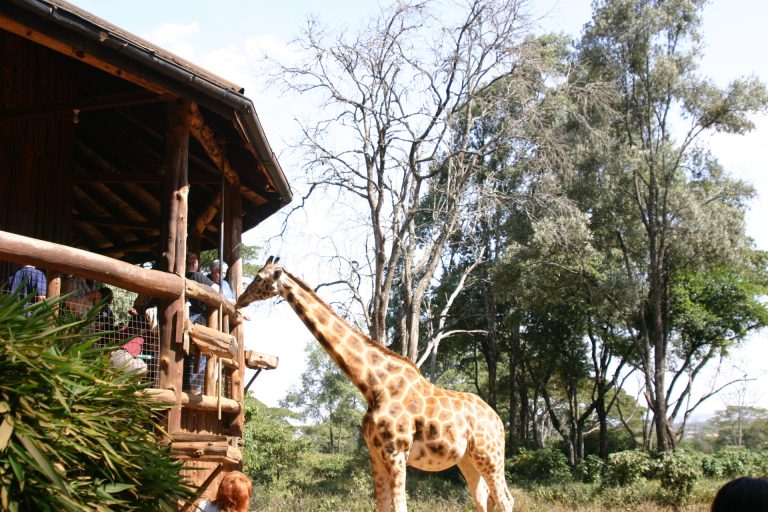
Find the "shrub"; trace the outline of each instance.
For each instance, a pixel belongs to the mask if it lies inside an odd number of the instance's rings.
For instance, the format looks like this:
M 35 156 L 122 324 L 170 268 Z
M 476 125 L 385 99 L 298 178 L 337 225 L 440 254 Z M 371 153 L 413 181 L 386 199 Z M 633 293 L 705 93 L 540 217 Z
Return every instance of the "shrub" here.
M 729 478 L 733 478 L 747 475 L 752 473 L 752 464 L 753 458 L 751 452 L 742 447 L 731 446 L 723 449 L 716 453 L 715 456 L 719 461 L 722 471 L 722 476 Z
M 662 487 L 668 492 L 672 503 L 678 506 L 684 504 L 691 493 L 696 482 L 702 474 L 701 467 L 701 462 L 695 454 L 681 450 L 673 452 L 667 452 L 662 454 L 659 460 L 659 475 Z
M 647 473 L 652 469 L 652 463 L 648 453 L 633 450 L 629 450 L 610 454 L 606 468 L 604 480 L 608 485 L 617 486 L 626 486 L 638 481 Z
M 566 456 L 559 450 L 552 448 L 544 448 L 536 451 L 521 451 L 521 453 L 507 460 L 507 469 L 510 473 L 518 478 L 523 479 L 543 482 L 568 480 L 572 477 Z
M 708 454 L 701 457 L 701 467 L 703 475 L 708 478 L 722 478 L 724 470 L 722 460 L 718 455 Z
M 603 460 L 599 457 L 595 455 L 589 455 L 579 463 L 576 469 L 576 474 L 581 481 L 585 483 L 593 483 L 598 480 L 603 469 Z
M 351 472 L 350 464 L 353 462 L 353 458 L 347 455 L 333 454 L 316 454 L 315 456 L 305 458 L 309 463 L 311 472 L 317 477 L 321 479 L 335 479 L 344 476 L 348 476 Z
M 2 510 L 69 511 L 138 511 L 177 510 L 177 503 L 188 500 L 192 493 L 180 476 L 181 463 L 170 458 L 169 447 L 159 447 L 156 435 L 161 406 L 139 392 L 138 376 L 113 371 L 103 350 L 93 348 L 97 338 L 87 331 L 97 309 L 80 319 L 53 314 L 53 309 L 62 299 L 45 300 L 25 309 L 17 296 L 0 297 L 0 431 L 0 493 Z
M 713 455 L 711 460 L 704 461 L 702 467 L 706 475 L 720 476 L 731 478 L 743 476 L 764 476 L 768 471 L 768 452 L 758 452 L 749 450 L 743 447 L 731 446 L 722 449 Z

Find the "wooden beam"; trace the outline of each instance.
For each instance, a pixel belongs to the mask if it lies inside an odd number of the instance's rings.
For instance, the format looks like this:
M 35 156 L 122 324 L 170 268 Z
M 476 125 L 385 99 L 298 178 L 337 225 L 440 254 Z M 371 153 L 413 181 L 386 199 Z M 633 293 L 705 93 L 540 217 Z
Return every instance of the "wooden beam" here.
M 239 175 L 232 167 L 225 154 L 224 149 L 215 138 L 215 132 L 205 122 L 197 104 L 193 102 L 190 109 L 191 118 L 190 133 L 202 146 L 211 160 L 221 172 L 223 172 L 227 181 L 232 184 L 238 186 L 240 185 Z
M 44 105 L 0 111 L 0 120 L 15 120 L 45 116 L 67 112 L 73 112 L 78 111 L 79 113 L 130 106 L 167 101 L 172 97 L 170 95 L 160 94 L 150 91 L 142 90 L 133 92 L 108 95 L 97 97 L 75 99 L 69 102 L 50 105 Z
M 212 222 L 221 206 L 221 192 L 219 191 L 214 197 L 200 216 L 196 220 L 193 229 L 198 236 L 202 235 L 208 225 Z
M 162 252 L 161 263 L 167 271 L 183 280 L 186 268 L 186 255 L 188 204 L 189 185 L 188 180 L 188 160 L 190 116 L 188 99 L 168 103 L 167 110 L 168 132 L 165 149 L 165 176 L 161 217 L 164 221 L 161 234 Z M 182 345 L 184 333 L 185 301 L 185 290 L 178 297 L 171 300 L 162 300 L 159 305 L 160 355 L 161 364 L 158 381 L 160 387 L 172 393 L 176 406 L 167 412 L 167 428 L 169 432 L 175 432 L 181 429 L 181 405 L 184 399 L 182 391 L 183 363 L 184 352 Z
M 160 94 L 171 94 L 168 90 L 141 76 L 90 55 L 79 48 L 62 42 L 41 32 L 34 30 L 22 23 L 0 14 L 0 28 L 22 37 L 97 68 L 110 74 L 137 84 L 150 91 Z
M 273 369 L 277 368 L 279 360 L 278 356 L 262 353 L 251 350 L 245 350 L 245 367 L 252 369 Z
M 223 306 L 225 313 L 233 324 L 240 324 L 242 321 L 242 314 L 235 308 L 233 303 L 225 299 L 210 286 L 202 284 L 190 279 L 185 279 L 186 287 L 185 294 L 189 297 L 200 300 L 215 308 Z
M 223 259 L 230 263 L 230 269 L 233 292 L 237 298 L 241 292 L 242 272 L 241 250 L 242 240 L 242 198 L 236 186 L 227 183 L 223 184 L 226 209 L 223 213 L 224 220 L 224 244 Z M 239 347 L 237 356 L 238 368 L 233 371 L 231 376 L 232 398 L 243 404 L 246 391 L 244 387 L 245 373 L 244 328 L 243 323 L 237 324 L 232 323 L 231 333 L 236 337 Z M 233 418 L 228 427 L 229 432 L 236 435 L 243 435 L 245 419 L 244 408 Z
M 173 274 L 144 268 L 87 251 L 6 232 L 0 230 L 0 258 L 22 264 L 31 264 L 49 271 L 54 270 L 64 273 L 79 275 L 87 279 L 92 279 L 132 291 L 157 297 L 172 298 L 181 297 L 184 289 L 184 278 Z
M 144 239 L 104 248 L 99 251 L 105 256 L 118 257 L 114 255 L 121 255 L 131 253 L 142 253 L 146 252 L 153 253 L 157 253 L 158 242 L 158 238 L 153 236 L 149 239 L 145 238 Z
M 227 462 L 235 464 L 240 463 L 242 459 L 242 450 L 237 447 L 225 443 L 215 442 L 175 441 L 171 443 L 171 455 L 175 458 L 182 460 L 190 460 L 212 462 Z
M 173 390 L 152 388 L 142 391 L 155 401 L 160 403 L 177 404 L 191 409 L 205 411 L 217 411 L 218 405 L 219 397 L 204 395 L 191 395 L 185 392 L 180 393 L 180 402 L 176 402 L 176 396 Z M 221 411 L 228 413 L 240 413 L 241 406 L 237 401 L 224 397 L 220 397 L 221 403 Z
M 131 221 L 121 220 L 113 218 L 100 217 L 89 215 L 77 214 L 73 216 L 73 222 L 94 225 L 99 225 L 108 227 L 132 230 L 145 231 L 151 232 L 155 235 L 159 235 L 160 231 L 157 225 L 147 222 Z
M 229 334 L 223 333 L 216 329 L 198 324 L 189 324 L 187 318 L 186 323 L 186 329 L 188 330 L 190 338 L 202 353 L 227 358 L 236 357 L 238 349 L 237 339 Z
M 72 176 L 75 183 L 118 183 L 123 184 L 127 183 L 140 184 L 162 184 L 163 176 L 157 173 L 148 172 L 142 173 L 122 172 L 120 173 L 77 173 Z M 190 184 L 197 184 L 214 185 L 219 183 L 219 180 L 214 176 L 208 174 L 198 173 L 189 177 Z
M 240 367 L 239 363 L 235 360 L 221 357 L 221 358 L 217 359 L 221 362 L 222 365 L 226 367 L 235 369 L 239 369 Z

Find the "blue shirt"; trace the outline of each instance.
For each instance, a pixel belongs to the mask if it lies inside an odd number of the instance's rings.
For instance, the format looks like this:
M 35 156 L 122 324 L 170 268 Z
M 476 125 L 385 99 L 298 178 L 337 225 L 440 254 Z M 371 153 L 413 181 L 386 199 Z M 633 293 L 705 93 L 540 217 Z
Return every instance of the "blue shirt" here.
M 27 265 L 18 270 L 13 276 L 11 280 L 11 291 L 14 292 L 21 288 L 20 296 L 25 297 L 30 295 L 41 296 L 46 296 L 47 292 L 47 280 L 45 274 L 40 270 L 33 266 Z

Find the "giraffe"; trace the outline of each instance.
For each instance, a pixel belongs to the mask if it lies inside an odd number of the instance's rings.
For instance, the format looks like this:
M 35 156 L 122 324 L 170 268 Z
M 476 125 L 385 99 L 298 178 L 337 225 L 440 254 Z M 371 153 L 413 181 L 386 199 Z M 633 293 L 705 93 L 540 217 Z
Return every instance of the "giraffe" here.
M 242 308 L 255 301 L 264 300 L 278 295 L 285 299 L 340 369 L 361 392 L 369 406 L 362 423 L 363 437 L 369 449 L 378 512 L 407 512 L 405 482 L 407 465 L 428 471 L 441 471 L 457 464 L 469 487 L 477 512 L 494 511 L 494 505 L 502 512 L 512 512 L 514 500 L 506 485 L 504 470 L 504 428 L 501 420 L 494 410 L 476 395 L 437 387 L 425 379 L 412 361 L 388 349 L 353 328 L 343 320 L 305 283 L 277 265 L 279 259 L 270 257 L 252 282 L 237 300 L 237 307 Z

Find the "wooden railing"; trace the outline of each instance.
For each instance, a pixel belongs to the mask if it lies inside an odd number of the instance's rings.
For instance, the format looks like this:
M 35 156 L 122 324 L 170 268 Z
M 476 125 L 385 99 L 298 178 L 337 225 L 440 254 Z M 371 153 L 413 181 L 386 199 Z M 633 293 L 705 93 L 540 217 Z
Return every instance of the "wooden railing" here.
M 0 258 L 20 264 L 31 264 L 47 270 L 77 275 L 138 293 L 158 298 L 176 299 L 183 295 L 203 301 L 214 308 L 222 307 L 232 326 L 242 323 L 242 316 L 231 303 L 210 287 L 174 274 L 145 268 L 108 257 L 66 246 L 2 231 L 0 231 Z
M 6 232 L 0 230 L 0 259 L 22 264 L 31 264 L 49 271 L 78 275 L 82 277 L 160 299 L 176 300 L 181 297 L 198 299 L 210 305 L 212 310 L 222 309 L 230 326 L 242 323 L 242 315 L 236 310 L 231 302 L 227 301 L 212 288 L 175 274 L 149 269 L 78 249 Z M 182 327 L 199 351 L 219 358 L 224 366 L 239 369 L 239 351 L 243 350 L 234 336 L 214 328 L 190 324 L 185 315 Z M 239 413 L 242 405 L 236 400 L 220 396 L 192 395 L 183 392 L 177 393 L 175 389 L 150 389 L 146 391 L 159 401 L 175 404 L 188 408 L 206 411 L 222 411 L 230 413 Z M 183 344 L 161 339 L 159 343 L 172 345 L 173 350 L 182 350 Z M 181 382 L 176 382 L 172 387 L 181 387 Z

